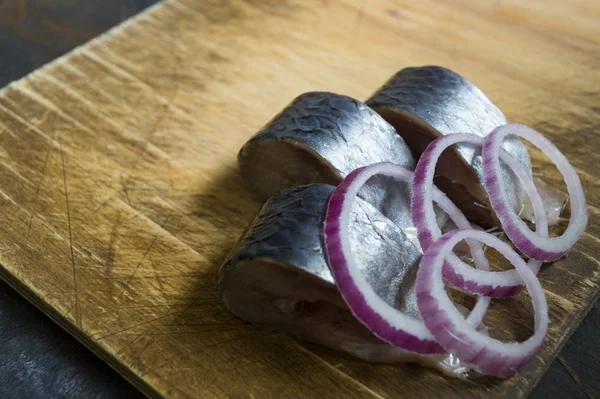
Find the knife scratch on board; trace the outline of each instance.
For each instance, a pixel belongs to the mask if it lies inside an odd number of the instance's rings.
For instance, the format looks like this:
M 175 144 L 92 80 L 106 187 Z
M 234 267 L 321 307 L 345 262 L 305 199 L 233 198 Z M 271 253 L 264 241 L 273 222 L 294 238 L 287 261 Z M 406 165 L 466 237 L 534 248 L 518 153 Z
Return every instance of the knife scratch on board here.
M 155 264 L 151 254 L 148 257 L 154 272 L 154 276 L 159 288 L 163 298 L 167 303 L 168 301 L 165 293 L 165 289 L 161 278 L 159 274 L 158 275 L 158 270 Z
M 135 276 L 138 270 L 150 252 L 156 242 L 158 238 L 158 234 L 156 234 L 139 262 L 136 266 L 133 272 L 127 280 L 125 284 L 122 292 L 119 299 L 122 299 L 126 291 L 130 288 L 130 284 L 132 280 Z M 166 216 L 163 223 L 161 223 L 162 228 L 165 229 L 165 227 L 169 221 L 172 214 L 172 210 Z
M 68 229 L 69 236 L 70 252 L 73 280 L 74 287 L 75 309 L 75 318 L 77 326 L 82 327 L 81 311 L 78 293 L 77 277 L 74 254 L 73 245 L 71 221 L 70 208 L 69 203 L 68 192 L 67 177 L 64 153 L 62 148 L 62 144 L 59 140 L 59 146 L 61 155 L 62 165 L 62 169 L 64 188 Z
M 120 177 L 120 179 L 123 191 L 125 195 L 127 202 L 130 207 L 132 207 L 131 201 L 130 199 L 129 192 L 125 179 L 124 180 L 123 175 L 121 172 Z
M 40 190 L 46 177 L 46 169 L 53 149 L 52 142 L 48 142 L 47 149 L 43 165 L 39 173 L 40 177 L 35 191 L 34 198 L 32 202 L 29 220 L 27 224 L 27 231 L 25 237 L 22 253 L 21 260 L 18 264 L 16 270 L 16 274 L 20 275 L 22 264 L 23 266 L 25 255 L 29 241 L 32 223 L 33 223 L 33 219 L 36 214 L 36 208 Z M 49 117 L 50 123 L 49 127 L 52 131 L 56 120 L 56 114 L 51 114 L 54 116 L 51 120 Z M 41 120 L 45 120 L 50 114 L 49 109 Z M 55 139 L 54 135 L 52 139 Z

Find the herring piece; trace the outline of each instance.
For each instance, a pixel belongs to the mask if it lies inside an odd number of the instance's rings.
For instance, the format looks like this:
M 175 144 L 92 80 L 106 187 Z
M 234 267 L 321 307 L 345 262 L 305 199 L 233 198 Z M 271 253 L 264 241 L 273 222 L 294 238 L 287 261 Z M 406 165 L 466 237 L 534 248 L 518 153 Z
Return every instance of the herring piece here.
M 438 369 L 449 375 L 462 376 L 468 369 L 452 355 L 421 356 L 392 346 L 380 340 L 353 316 L 336 288 L 325 257 L 322 230 L 326 208 L 334 187 L 322 183 L 281 190 L 268 201 L 244 233 L 230 255 L 220 269 L 218 279 L 226 306 L 236 315 L 250 322 L 290 334 L 301 339 L 322 345 L 372 362 L 395 363 L 417 363 Z M 359 199 L 352 210 L 350 226 L 350 239 L 363 273 L 380 297 L 393 306 L 410 315 L 419 317 L 415 293 L 415 283 L 417 268 L 422 255 L 420 248 L 393 223 L 365 201 Z
M 415 162 L 409 148 L 393 127 L 366 105 L 349 97 L 326 92 L 309 92 L 299 96 L 244 145 L 237 156 L 241 174 L 249 187 L 261 200 L 265 200 L 282 188 L 313 183 L 339 184 L 345 176 L 357 168 L 384 161 L 395 163 L 414 170 Z M 411 228 L 410 211 L 410 184 L 377 175 L 360 191 L 360 197 L 368 201 L 401 228 Z M 443 212 L 439 216 L 441 224 L 445 221 Z
M 395 75 L 365 103 L 372 108 L 394 127 L 412 150 L 414 156 L 418 158 L 430 142 L 441 135 L 453 133 L 470 133 L 485 136 L 498 126 L 507 124 L 507 120 L 499 109 L 475 85 L 451 70 L 436 66 L 423 66 L 403 69 Z M 481 150 L 466 144 L 460 144 L 446 151 L 441 158 L 436 171 L 436 185 L 450 197 L 469 218 L 487 227 L 496 226 L 500 223 L 491 209 L 485 190 L 482 185 L 483 179 L 481 156 Z M 519 214 L 528 200 L 524 191 L 515 176 L 504 165 L 502 175 L 506 191 L 510 196 L 510 205 Z M 504 142 L 503 147 L 519 161 L 527 170 L 531 172 L 531 162 L 526 148 L 518 138 L 512 137 Z

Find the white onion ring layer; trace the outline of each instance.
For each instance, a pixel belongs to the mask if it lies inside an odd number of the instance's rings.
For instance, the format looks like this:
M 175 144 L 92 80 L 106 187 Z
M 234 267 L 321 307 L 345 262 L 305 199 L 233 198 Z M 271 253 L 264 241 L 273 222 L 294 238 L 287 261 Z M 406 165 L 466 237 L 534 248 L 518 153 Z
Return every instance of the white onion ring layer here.
M 519 124 L 509 124 L 497 128 L 487 136 L 484 142 L 482 153 L 484 177 L 484 182 L 492 207 L 501 223 L 504 230 L 515 246 L 528 257 L 542 261 L 552 261 L 566 255 L 575 243 L 579 240 L 587 225 L 588 215 L 586 199 L 578 176 L 574 169 L 563 154 L 547 139 L 535 130 Z M 510 135 L 521 137 L 527 140 L 544 152 L 557 167 L 564 179 L 570 198 L 572 215 L 566 230 L 560 237 L 549 238 L 531 230 L 527 226 L 510 207 L 500 179 L 500 161 L 498 156 L 504 138 Z
M 483 138 L 473 134 L 460 134 L 456 133 L 440 137 L 429 144 L 417 163 L 412 188 L 411 210 L 413 223 L 417 229 L 418 237 L 424 251 L 443 234 L 436 223 L 432 200 L 435 200 L 432 188 L 437 161 L 445 149 L 452 145 L 459 143 L 466 143 L 478 146 L 483 145 Z M 489 267 L 475 269 L 464 263 L 451 252 L 444 265 L 444 277 L 457 288 L 465 292 L 493 297 L 502 297 L 514 295 L 522 289 L 522 280 L 519 274 L 514 270 L 495 272 L 489 271 Z M 506 151 L 501 150 L 500 157 L 518 177 L 532 201 L 537 229 L 536 233 L 543 237 L 547 237 L 548 231 L 548 225 L 543 203 L 532 179 L 520 163 Z M 483 255 L 480 244 L 467 239 L 475 260 Z M 535 274 L 540 270 L 542 262 L 535 260 L 529 260 L 529 266 Z M 457 223 L 459 228 L 470 228 L 471 226 Z
M 476 367 L 484 373 L 501 377 L 510 376 L 531 359 L 543 343 L 548 327 L 548 308 L 541 285 L 533 272 L 515 251 L 499 239 L 487 233 L 475 230 L 454 230 L 444 235 L 428 247 L 421 262 L 417 278 L 416 288 L 418 308 L 426 326 L 442 347 L 455 355 L 463 361 Z M 442 272 L 444 261 L 458 242 L 469 238 L 478 240 L 496 249 L 514 265 L 531 295 L 535 317 L 535 332 L 529 339 L 521 343 L 504 343 L 478 331 L 468 324 L 449 298 L 444 288 Z
M 358 169 L 349 174 L 334 191 L 329 202 L 324 225 L 325 247 L 329 265 L 337 285 L 345 301 L 355 316 L 377 336 L 395 346 L 423 354 L 436 353 L 444 353 L 443 349 L 435 340 L 422 321 L 407 315 L 394 308 L 377 296 L 357 267 L 349 243 L 349 219 L 352 206 L 361 187 L 374 175 L 381 174 L 409 182 L 413 180 L 413 172 L 396 164 L 388 163 L 379 163 Z M 459 225 L 463 225 L 466 220 L 456 207 L 440 190 L 434 187 L 434 195 L 440 206 Z M 480 325 L 489 305 L 489 297 L 479 297 L 476 305 L 465 322 L 475 328 Z M 483 266 L 489 268 L 485 258 Z

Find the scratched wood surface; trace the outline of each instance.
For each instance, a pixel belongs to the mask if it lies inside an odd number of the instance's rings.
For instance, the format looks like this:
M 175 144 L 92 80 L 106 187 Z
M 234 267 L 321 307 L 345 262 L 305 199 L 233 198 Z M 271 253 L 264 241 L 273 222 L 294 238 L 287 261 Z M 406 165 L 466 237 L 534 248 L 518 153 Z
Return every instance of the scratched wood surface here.
M 150 396 L 179 397 L 331 397 L 420 397 L 440 392 L 445 397 L 519 397 L 527 394 L 598 296 L 600 222 L 599 139 L 594 130 L 600 123 L 600 26 L 598 19 L 600 7 L 589 1 L 533 2 L 387 1 L 169 0 L 0 92 L 0 275 Z M 465 75 L 489 94 L 511 120 L 529 124 L 550 136 L 578 169 L 588 196 L 591 217 L 588 231 L 569 257 L 545 268 L 540 275 L 551 309 L 551 326 L 544 349 L 519 375 L 507 380 L 455 381 L 419 367 L 372 365 L 245 324 L 231 315 L 223 305 L 213 279 L 221 262 L 260 205 L 243 188 L 236 170 L 236 151 L 265 122 L 296 95 L 307 90 L 329 90 L 364 99 L 399 68 L 425 64 L 445 65 Z M 531 330 L 531 311 L 525 294 L 498 303 L 487 321 L 496 337 L 524 339 Z M 534 170 L 553 184 L 561 183 L 546 160 L 533 152 Z

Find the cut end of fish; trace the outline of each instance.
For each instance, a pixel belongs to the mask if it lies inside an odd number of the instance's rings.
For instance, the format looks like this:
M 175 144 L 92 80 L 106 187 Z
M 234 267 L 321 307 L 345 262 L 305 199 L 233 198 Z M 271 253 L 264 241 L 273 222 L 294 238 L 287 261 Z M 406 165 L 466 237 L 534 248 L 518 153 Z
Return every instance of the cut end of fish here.
M 498 126 L 506 124 L 507 120 L 502 113 L 479 88 L 460 75 L 446 68 L 435 66 L 404 68 L 382 86 L 366 103 L 394 127 L 410 148 L 415 158 L 419 158 L 429 143 L 439 136 L 454 133 L 470 133 L 485 136 Z M 436 170 L 435 184 L 447 194 L 471 220 L 485 227 L 499 226 L 499 221 L 492 209 L 482 184 L 481 152 L 466 145 L 458 145 L 446 151 L 442 156 Z M 526 148 L 518 138 L 512 138 L 503 144 L 503 148 L 514 156 L 527 168 L 531 170 L 530 160 Z M 510 204 L 517 210 L 522 208 L 526 196 L 511 173 L 507 169 L 503 173 L 503 180 L 514 194 Z
M 442 155 L 437 167 L 434 182 L 472 221 L 485 227 L 492 227 L 499 226 L 499 222 L 489 203 L 488 198 L 475 170 L 455 148 L 450 148 Z M 419 159 L 423 152 L 431 142 L 443 134 L 417 116 L 406 111 L 386 105 L 372 108 L 376 111 L 394 127 L 410 148 L 415 159 Z
M 265 201 L 281 189 L 301 185 L 316 183 L 321 183 L 333 185 L 337 185 L 342 179 L 338 171 L 315 151 L 303 144 L 289 140 L 280 140 L 273 138 L 261 140 L 251 140 L 239 151 L 238 162 L 240 173 L 249 188 L 259 200 Z

